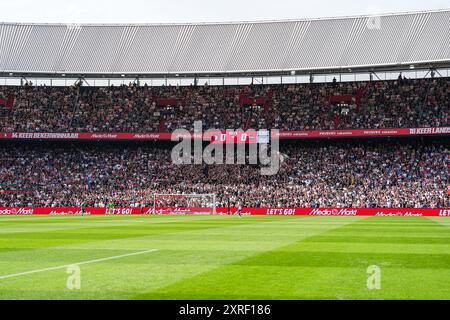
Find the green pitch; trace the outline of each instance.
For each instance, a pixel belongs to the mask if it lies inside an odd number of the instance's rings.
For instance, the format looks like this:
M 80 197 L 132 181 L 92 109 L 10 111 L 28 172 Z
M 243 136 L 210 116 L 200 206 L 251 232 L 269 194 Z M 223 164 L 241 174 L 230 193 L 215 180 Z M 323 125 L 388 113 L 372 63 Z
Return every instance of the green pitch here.
M 0 299 L 232 299 L 450 299 L 450 218 L 284 217 L 248 217 L 241 219 L 234 217 L 152 217 L 18 217 L 0 217 Z M 381 290 L 369 290 L 367 283 L 372 274 L 367 274 L 370 266 L 379 267 Z M 66 285 L 73 282 L 75 273 L 68 273 L 68 265 L 79 265 L 80 289 L 70 290 Z

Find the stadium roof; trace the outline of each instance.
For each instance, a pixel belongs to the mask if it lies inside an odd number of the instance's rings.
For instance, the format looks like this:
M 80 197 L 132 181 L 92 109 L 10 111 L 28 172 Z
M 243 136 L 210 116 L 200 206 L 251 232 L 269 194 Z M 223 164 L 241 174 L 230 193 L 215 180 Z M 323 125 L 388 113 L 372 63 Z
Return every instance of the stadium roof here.
M 290 74 L 295 70 L 298 74 L 334 72 L 352 72 L 372 70 L 393 70 L 413 65 L 417 68 L 450 67 L 450 10 L 384 15 L 380 17 L 368 16 L 301 20 L 196 24 L 110 25 L 13 24 L 0 23 L 0 75 L 41 76 L 119 77 L 124 76 L 140 77 L 183 76 L 192 75 L 205 76 Z

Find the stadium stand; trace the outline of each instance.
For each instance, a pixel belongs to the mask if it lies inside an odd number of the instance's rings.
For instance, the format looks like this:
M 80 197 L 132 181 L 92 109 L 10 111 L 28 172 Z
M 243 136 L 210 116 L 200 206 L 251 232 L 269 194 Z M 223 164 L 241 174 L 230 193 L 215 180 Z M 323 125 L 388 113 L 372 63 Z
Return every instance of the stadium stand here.
M 0 24 L 0 77 L 20 79 L 77 80 L 78 84 L 68 87 L 23 85 L 19 86 L 0 86 L 0 207 L 29 207 L 86 206 L 103 207 L 112 201 L 118 206 L 138 207 L 152 205 L 152 195 L 156 193 L 215 193 L 218 206 L 243 204 L 247 207 L 370 208 L 449 208 L 449 174 L 450 84 L 448 71 L 450 67 L 450 9 L 427 12 L 340 18 L 242 23 L 151 25 L 110 25 Z M 289 137 L 290 142 L 282 141 L 281 155 L 283 163 L 280 173 L 274 176 L 260 176 L 259 166 L 184 166 L 172 164 L 170 157 L 170 144 L 151 137 L 151 133 L 170 133 L 178 129 L 191 130 L 195 120 L 203 120 L 204 129 L 276 129 L 303 133 L 321 130 L 382 129 L 400 128 L 402 132 L 388 133 L 380 140 L 373 139 L 382 135 L 371 132 L 365 140 L 302 140 L 300 136 Z M 310 77 L 310 84 L 255 84 L 244 86 L 222 86 L 198 85 L 197 79 L 211 79 L 274 77 L 292 77 Z M 195 79 L 192 86 L 161 86 L 135 85 L 92 87 L 80 85 L 88 79 L 119 80 L 164 79 Z M 150 133 L 145 143 L 125 142 L 119 145 L 91 135 L 83 145 L 62 133 L 107 133 Z M 315 83 L 314 75 L 357 75 L 370 76 L 371 82 L 352 82 Z M 413 79 L 381 80 L 376 73 L 398 73 L 402 71 L 427 73 Z M 422 134 L 418 128 L 427 128 L 431 134 Z M 32 133 L 50 133 L 47 138 Z M 39 140 L 62 139 L 59 143 Z
M 325 84 L 256 86 L 232 87 L 203 86 L 173 87 L 138 87 L 134 85 L 103 88 L 87 88 L 75 86 L 70 88 L 42 87 L 0 87 L 0 99 L 15 100 L 14 106 L 4 107 L 0 112 L 0 132 L 171 132 L 177 129 L 193 130 L 194 121 L 203 121 L 205 129 L 278 129 L 286 131 L 309 130 L 445 127 L 450 125 L 450 82 L 448 78 L 433 79 L 401 79 L 394 81 L 360 82 Z
M 283 163 L 279 175 L 262 177 L 258 166 L 221 165 L 217 166 L 174 165 L 171 161 L 169 146 L 138 144 L 113 146 L 109 145 L 50 144 L 38 145 L 26 145 L 18 144 L 4 148 L 0 157 L 0 206 L 25 207 L 69 207 L 84 204 L 95 207 L 105 206 L 112 201 L 119 207 L 137 207 L 153 205 L 153 193 L 200 193 L 216 193 L 218 207 L 244 203 L 249 207 L 309 207 L 364 208 L 382 207 L 393 208 L 442 208 L 450 206 L 448 194 L 450 155 L 447 140 L 429 141 L 387 141 L 361 141 L 294 143 L 283 146 Z

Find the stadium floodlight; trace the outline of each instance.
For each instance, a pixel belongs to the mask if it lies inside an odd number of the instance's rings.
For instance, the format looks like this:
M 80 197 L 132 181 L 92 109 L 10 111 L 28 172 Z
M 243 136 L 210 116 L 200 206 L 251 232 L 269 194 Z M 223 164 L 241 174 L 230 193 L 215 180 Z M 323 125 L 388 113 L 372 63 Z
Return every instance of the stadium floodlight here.
M 217 215 L 216 206 L 216 194 L 154 194 L 154 201 L 153 214 L 158 215 L 170 214 L 175 215 Z

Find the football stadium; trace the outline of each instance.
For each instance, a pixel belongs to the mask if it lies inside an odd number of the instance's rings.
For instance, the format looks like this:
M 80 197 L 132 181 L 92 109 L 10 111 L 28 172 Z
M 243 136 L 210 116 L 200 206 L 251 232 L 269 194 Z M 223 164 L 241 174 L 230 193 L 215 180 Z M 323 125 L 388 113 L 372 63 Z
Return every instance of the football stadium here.
M 0 24 L 0 300 L 370 300 L 450 300 L 450 9 L 376 15 L 244 22 L 124 24 L 74 24 L 6 22 Z M 271 313 L 260 306 L 252 314 Z

